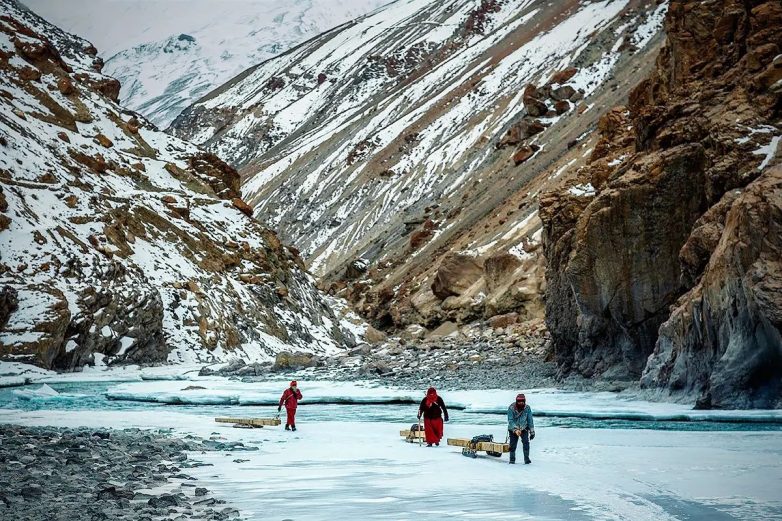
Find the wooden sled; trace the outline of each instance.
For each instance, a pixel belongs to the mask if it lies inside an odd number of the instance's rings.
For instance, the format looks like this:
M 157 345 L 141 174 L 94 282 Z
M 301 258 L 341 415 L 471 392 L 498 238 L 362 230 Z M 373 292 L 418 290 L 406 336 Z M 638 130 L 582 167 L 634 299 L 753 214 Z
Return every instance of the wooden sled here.
M 450 446 L 462 447 L 462 454 L 466 456 L 474 458 L 477 457 L 477 452 L 485 452 L 489 455 L 495 457 L 500 457 L 505 453 L 510 452 L 510 447 L 509 443 L 490 442 L 480 442 L 472 443 L 471 439 L 467 438 L 448 438 L 446 443 Z
M 278 418 L 226 418 L 222 417 L 220 418 L 215 418 L 215 422 L 222 423 L 230 423 L 234 424 L 234 427 L 245 428 L 262 428 L 265 426 L 277 426 L 281 425 L 281 420 Z
M 421 430 L 415 431 L 408 429 L 400 431 L 400 436 L 404 437 L 406 442 L 413 443 L 423 440 L 425 437 L 425 431 Z

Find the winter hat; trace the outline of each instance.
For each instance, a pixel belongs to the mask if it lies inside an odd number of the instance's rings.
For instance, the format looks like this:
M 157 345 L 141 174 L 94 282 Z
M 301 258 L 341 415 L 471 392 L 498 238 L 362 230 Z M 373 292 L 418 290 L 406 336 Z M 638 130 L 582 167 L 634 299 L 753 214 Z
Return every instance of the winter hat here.
M 516 396 L 516 401 L 520 401 L 522 400 L 526 401 L 525 396 L 523 393 L 521 393 Z
M 290 382 L 290 387 L 294 387 L 297 386 L 297 382 L 298 381 L 294 380 Z
M 434 387 L 430 387 L 427 391 L 427 396 L 436 396 L 437 394 L 436 390 Z

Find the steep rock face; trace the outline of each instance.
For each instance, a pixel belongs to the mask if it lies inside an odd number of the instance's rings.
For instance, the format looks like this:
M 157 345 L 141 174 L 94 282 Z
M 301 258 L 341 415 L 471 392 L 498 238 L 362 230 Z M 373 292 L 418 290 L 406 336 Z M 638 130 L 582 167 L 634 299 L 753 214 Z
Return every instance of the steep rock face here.
M 779 403 L 782 345 L 779 341 L 779 265 L 768 260 L 779 250 L 774 232 L 779 226 L 778 173 L 772 169 L 780 139 L 779 116 L 782 69 L 782 6 L 777 2 L 709 2 L 672 1 L 666 19 L 667 44 L 658 58 L 656 70 L 630 94 L 629 113 L 617 108 L 600 119 L 601 138 L 580 178 L 590 190 L 569 189 L 541 195 L 548 286 L 547 317 L 561 369 L 586 375 L 642 379 L 644 385 L 700 394 L 702 406 L 773 406 Z
M 464 323 L 514 311 L 525 320 L 541 317 L 544 286 L 536 197 L 542 188 L 560 181 L 585 160 L 600 107 L 613 106 L 653 61 L 665 7 L 652 1 L 550 2 L 520 0 L 434 2 L 417 0 L 394 2 L 363 19 L 324 34 L 275 59 L 258 65 L 190 107 L 172 126 L 173 134 L 195 140 L 239 166 L 244 194 L 258 218 L 281 230 L 282 237 L 301 248 L 309 268 L 324 280 L 324 288 L 349 298 L 377 327 L 401 329 L 416 323 L 435 330 L 442 321 Z M 438 272 L 454 255 L 471 257 L 484 268 L 479 278 L 464 278 L 456 295 L 437 284 Z M 367 266 L 359 276 L 351 267 L 359 259 Z M 330 80 L 319 82 L 321 72 Z
M 647 366 L 642 382 L 650 386 L 664 384 L 672 389 L 703 392 L 701 406 L 729 404 L 740 407 L 761 407 L 778 404 L 782 387 L 780 376 L 782 365 L 782 168 L 777 166 L 750 184 L 732 203 L 722 225 L 721 237 L 698 284 L 682 297 L 661 330 L 657 347 Z
M 99 73 L 101 63 L 90 43 L 63 32 L 13 2 L 4 0 L 0 8 L 0 261 L 0 357 L 32 362 L 49 368 L 70 369 L 97 363 L 206 361 L 240 357 L 254 360 L 271 359 L 279 350 L 333 351 L 354 342 L 323 296 L 317 292 L 297 253 L 284 246 L 274 234 L 241 211 L 238 173 L 215 156 L 158 131 L 140 116 L 116 106 L 105 86 L 114 81 Z

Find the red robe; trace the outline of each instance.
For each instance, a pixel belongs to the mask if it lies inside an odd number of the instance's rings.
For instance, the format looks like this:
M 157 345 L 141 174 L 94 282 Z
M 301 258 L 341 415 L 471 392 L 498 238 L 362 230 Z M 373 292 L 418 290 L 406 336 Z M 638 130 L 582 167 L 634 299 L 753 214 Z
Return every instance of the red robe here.
M 298 404 L 298 400 L 302 399 L 302 393 L 298 389 L 294 392 L 290 387 L 283 392 L 279 403 L 280 407 L 285 406 L 287 415 L 286 426 L 295 426 L 295 415 Z

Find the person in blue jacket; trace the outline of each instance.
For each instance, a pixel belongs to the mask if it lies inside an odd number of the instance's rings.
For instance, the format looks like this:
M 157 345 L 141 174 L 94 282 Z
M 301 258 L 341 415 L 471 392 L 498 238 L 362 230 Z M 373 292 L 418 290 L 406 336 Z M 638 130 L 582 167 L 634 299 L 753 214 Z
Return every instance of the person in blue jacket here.
M 526 403 L 526 399 L 524 394 L 518 394 L 515 402 L 508 407 L 508 427 L 510 443 L 510 464 L 515 464 L 516 456 L 516 450 L 519 439 L 521 439 L 523 448 L 524 460 L 525 464 L 530 464 L 529 451 L 530 450 L 529 443 L 535 436 L 533 416 L 531 409 Z

